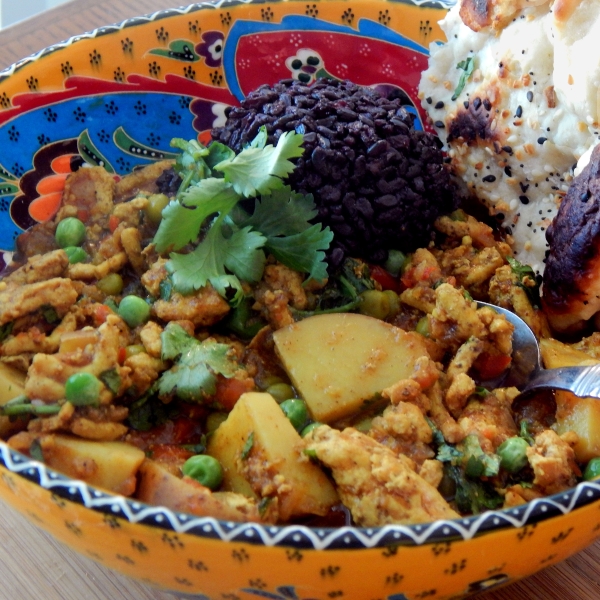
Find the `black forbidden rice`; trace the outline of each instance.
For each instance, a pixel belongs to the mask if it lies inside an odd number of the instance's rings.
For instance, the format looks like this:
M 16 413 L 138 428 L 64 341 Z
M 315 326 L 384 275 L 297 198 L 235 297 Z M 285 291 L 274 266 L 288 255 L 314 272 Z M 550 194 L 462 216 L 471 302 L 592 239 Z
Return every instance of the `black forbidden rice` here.
M 385 262 L 390 247 L 409 252 L 427 245 L 433 237 L 433 222 L 439 216 L 450 212 L 458 206 L 458 195 L 444 160 L 437 136 L 413 128 L 414 117 L 402 106 L 400 98 L 384 97 L 375 90 L 344 81 L 321 79 L 309 86 L 295 80 L 284 80 L 272 86 L 264 85 L 248 95 L 239 106 L 228 110 L 226 125 L 212 129 L 212 137 L 238 152 L 255 137 L 262 125 L 266 127 L 269 143 L 274 144 L 284 131 L 295 131 L 304 135 L 305 152 L 287 182 L 298 192 L 313 194 L 318 211 L 317 221 L 330 226 L 335 235 L 328 258 L 332 267 L 338 266 L 347 255 L 378 263 Z

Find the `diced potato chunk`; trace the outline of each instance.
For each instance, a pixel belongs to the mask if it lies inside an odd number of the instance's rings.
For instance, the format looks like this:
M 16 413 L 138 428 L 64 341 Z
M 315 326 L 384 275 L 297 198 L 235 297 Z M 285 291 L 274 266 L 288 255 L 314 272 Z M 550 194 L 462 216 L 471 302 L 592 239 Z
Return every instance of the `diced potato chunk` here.
M 578 441 L 573 448 L 578 461 L 584 463 L 595 457 L 600 455 L 600 401 L 592 398 L 579 398 L 566 391 L 556 391 L 557 413 L 556 431 L 560 435 L 569 431 L 575 432 L 578 436 Z
M 547 369 L 579 365 L 583 366 L 597 364 L 599 361 L 588 354 L 559 341 L 551 338 L 540 340 L 540 350 L 544 365 Z
M 574 449 L 578 461 L 585 462 L 596 456 L 600 456 L 600 400 L 589 398 L 579 398 L 569 392 L 563 391 L 556 391 L 557 412 L 556 432 L 561 434 L 571 431 L 575 432 L 579 439 Z M 543 360 L 546 368 L 556 368 L 570 366 L 581 366 L 597 364 L 599 361 L 586 353 L 554 339 L 542 339 L 540 345 Z
M 242 495 L 231 492 L 213 492 L 190 478 L 182 478 L 170 473 L 168 469 L 154 461 L 146 459 L 140 469 L 140 482 L 136 496 L 139 500 L 155 506 L 164 506 L 179 511 L 186 512 L 200 516 L 207 515 L 220 519 L 232 521 L 262 521 L 255 501 Z
M 0 362 L 0 406 L 4 405 L 12 399 L 23 394 L 24 390 L 25 374 L 18 370 L 10 366 Z M 0 416 L 0 438 L 5 439 L 25 427 L 27 423 L 27 418 L 21 418 L 12 420 L 8 417 L 4 416 Z
M 18 370 L 4 363 L 0 362 L 0 406 L 4 405 L 12 399 L 24 393 L 25 374 Z
M 137 472 L 145 457 L 144 452 L 138 448 L 127 443 L 115 441 L 111 442 L 98 442 L 80 439 L 64 435 L 51 434 L 41 437 L 40 441 L 44 462 L 49 466 L 67 475 L 84 481 L 90 484 L 122 495 L 129 496 L 135 491 Z
M 339 499 L 332 484 L 320 468 L 311 462 L 301 452 L 302 440 L 275 400 L 269 394 L 250 392 L 242 395 L 225 421 L 221 424 L 210 438 L 207 453 L 221 461 L 224 472 L 223 489 L 256 497 L 253 487 L 269 492 L 265 496 L 277 496 L 279 503 L 280 518 L 285 521 L 294 516 L 309 514 L 324 515 Z
M 360 314 L 340 313 L 313 316 L 273 333 L 276 349 L 294 385 L 307 404 L 313 418 L 318 421 L 328 423 L 355 413 L 384 389 L 411 375 L 416 359 L 428 355 L 425 345 L 419 334 L 404 331 L 380 320 Z

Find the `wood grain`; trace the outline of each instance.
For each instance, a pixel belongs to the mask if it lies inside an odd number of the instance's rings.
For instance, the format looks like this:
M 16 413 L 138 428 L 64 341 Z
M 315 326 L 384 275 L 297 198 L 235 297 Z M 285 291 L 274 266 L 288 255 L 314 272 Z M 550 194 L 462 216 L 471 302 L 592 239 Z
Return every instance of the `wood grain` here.
M 0 69 L 4 69 L 20 59 L 35 53 L 50 45 L 65 40 L 72 36 L 126 19 L 181 5 L 177 1 L 170 3 L 164 0 L 72 0 L 50 10 L 8 27 L 0 31 Z
M 113 572 L 70 550 L 27 521 L 13 510 L 0 503 L 0 600 L 102 600 L 174 600 L 176 596 L 144 585 Z M 74 35 L 136 16 L 171 7 L 167 0 L 72 0 L 53 9 L 0 31 L 0 70 L 22 58 Z M 600 541 L 586 550 L 556 566 L 547 569 L 527 579 L 478 596 L 482 600 L 589 600 L 600 598 Z

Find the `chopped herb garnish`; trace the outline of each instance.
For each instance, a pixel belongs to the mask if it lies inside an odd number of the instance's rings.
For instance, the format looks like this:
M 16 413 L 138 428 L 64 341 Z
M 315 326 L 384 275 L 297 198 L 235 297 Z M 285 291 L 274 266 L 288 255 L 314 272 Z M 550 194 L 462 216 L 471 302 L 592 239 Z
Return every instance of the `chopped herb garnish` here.
M 159 291 L 160 299 L 166 301 L 170 300 L 173 289 L 173 284 L 170 278 L 166 276 L 166 278 L 160 281 L 159 287 Z
M 3 342 L 12 332 L 14 326 L 14 322 L 10 321 L 12 322 L 5 323 L 4 325 L 0 326 L 0 342 Z
M 452 100 L 456 100 L 460 94 L 463 90 L 469 78 L 472 74 L 475 68 L 475 62 L 474 57 L 469 57 L 462 61 L 457 64 L 457 68 L 464 70 L 460 77 L 458 84 L 452 97 Z
M 248 437 L 242 449 L 241 456 L 241 460 L 246 460 L 253 447 L 254 443 L 254 432 L 251 432 Z
M 480 480 L 467 478 L 461 467 L 457 466 L 449 466 L 448 473 L 454 481 L 456 485 L 455 500 L 457 507 L 461 513 L 467 513 L 476 515 L 488 509 L 495 509 L 502 505 L 503 499 L 489 484 Z
M 265 515 L 267 511 L 269 506 L 273 500 L 273 498 L 269 497 L 265 497 L 260 500 L 260 501 L 258 505 L 258 510 L 259 514 L 261 517 Z
M 528 442 L 529 445 L 532 446 L 534 445 L 534 439 L 532 435 L 529 431 L 529 424 L 524 418 L 520 423 L 519 432 L 519 436 Z
M 308 222 L 316 213 L 312 197 L 294 193 L 282 180 L 295 169 L 290 159 L 302 156 L 302 135 L 291 132 L 282 133 L 276 145 L 265 145 L 266 135 L 262 130 L 252 143 L 236 155 L 225 146 L 205 148 L 199 143 L 174 140 L 173 144 L 184 150 L 175 167 L 184 180 L 177 198 L 166 207 L 154 241 L 158 252 L 172 251 L 167 266 L 175 290 L 183 294 L 190 294 L 210 283 L 222 296 L 228 298 L 228 289 L 233 291 L 232 305 L 240 304 L 244 296 L 241 281 L 256 282 L 261 278 L 265 263 L 265 249 L 284 264 L 315 279 L 327 278 L 325 252 L 334 236 L 329 229 Z M 252 216 L 246 214 L 236 206 L 240 201 L 258 196 Z M 195 248 L 187 254 L 176 253 L 189 243 L 195 244 Z
M 237 362 L 231 358 L 231 347 L 227 344 L 217 343 L 214 339 L 210 338 L 201 342 L 192 337 L 180 326 L 174 323 L 169 323 L 161 335 L 163 360 L 174 360 L 175 364 L 161 375 L 158 388 L 159 396 L 166 397 L 174 395 L 186 401 L 199 402 L 216 393 L 216 375 L 221 374 L 228 378 L 233 377 L 239 366 Z
M 462 444 L 463 448 L 465 473 L 470 477 L 493 476 L 498 474 L 500 467 L 500 458 L 498 455 L 485 453 L 482 449 L 477 435 L 467 435 Z
M 114 299 L 109 297 L 104 300 L 103 304 L 109 308 L 110 308 L 112 312 L 117 313 L 118 311 L 118 306 Z
M 203 443 L 189 444 L 185 444 L 181 445 L 181 448 L 195 454 L 202 454 L 205 452 L 206 448 L 206 444 L 204 441 Z M 204 435 L 203 438 L 204 440 Z
M 454 446 L 446 443 L 444 443 L 439 445 L 436 457 L 440 462 L 449 462 L 453 464 L 456 464 L 461 461 L 463 457 L 463 453 Z
M 116 368 L 112 368 L 100 373 L 99 378 L 104 384 L 112 393 L 116 395 L 118 393 L 121 386 L 121 378 Z
M 54 324 L 60 321 L 60 319 L 54 307 L 50 305 L 43 305 L 40 309 L 44 318 L 48 324 Z
M 305 318 L 317 314 L 344 312 L 350 312 L 357 309 L 361 301 L 360 294 L 365 291 L 375 289 L 375 281 L 371 278 L 368 264 L 353 258 L 346 258 L 342 265 L 331 274 L 325 287 L 319 294 L 316 307 L 310 311 L 302 311 L 294 309 L 292 311 L 296 318 Z
M 517 260 L 507 255 L 506 259 L 511 268 L 512 272 L 518 276 L 518 286 L 524 289 L 533 307 L 537 308 L 541 305 L 540 292 L 540 283 L 539 279 L 536 275 L 531 266 L 522 264 Z
M 161 425 L 174 418 L 179 415 L 179 409 L 175 403 L 166 403 L 158 398 L 155 385 L 129 407 L 129 412 L 127 421 L 130 427 L 138 431 L 147 431 Z
M 37 461 L 44 462 L 44 458 L 40 440 L 36 438 L 32 442 L 29 449 L 29 453 L 32 458 Z

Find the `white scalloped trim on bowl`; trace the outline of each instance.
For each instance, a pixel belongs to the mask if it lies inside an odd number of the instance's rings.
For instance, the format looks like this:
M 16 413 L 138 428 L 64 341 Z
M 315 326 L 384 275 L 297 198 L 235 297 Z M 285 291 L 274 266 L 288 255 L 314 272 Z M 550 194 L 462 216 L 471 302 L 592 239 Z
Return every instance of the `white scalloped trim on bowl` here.
M 199 517 L 158 506 L 152 506 L 94 488 L 82 481 L 71 479 L 49 468 L 44 464 L 11 449 L 4 443 L 0 443 L 0 461 L 10 472 L 25 478 L 62 497 L 91 509 L 124 519 L 132 523 L 142 523 L 159 528 L 226 541 L 244 542 L 269 546 L 283 546 L 323 550 L 330 549 L 355 549 L 384 547 L 392 545 L 419 545 L 457 540 L 467 540 L 490 531 L 507 528 L 517 528 L 569 512 L 600 499 L 600 483 L 582 482 L 571 490 L 546 498 L 538 499 L 516 508 L 486 512 L 479 515 L 455 520 L 443 520 L 417 525 L 391 525 L 369 528 L 350 527 L 332 528 L 312 528 L 300 525 L 276 526 L 220 521 L 211 517 Z

